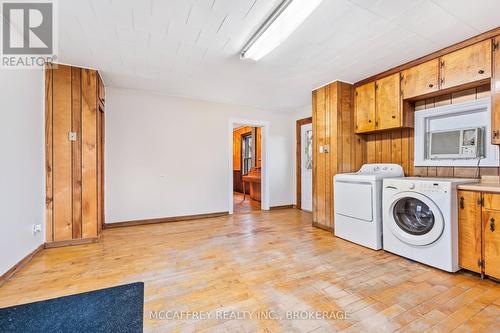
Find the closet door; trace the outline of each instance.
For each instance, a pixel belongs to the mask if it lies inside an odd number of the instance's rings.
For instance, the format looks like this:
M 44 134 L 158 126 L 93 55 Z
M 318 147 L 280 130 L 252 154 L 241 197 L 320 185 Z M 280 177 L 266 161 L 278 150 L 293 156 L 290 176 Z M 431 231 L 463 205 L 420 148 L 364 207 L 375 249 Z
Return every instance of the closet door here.
M 71 244 L 71 240 L 94 239 L 98 236 L 99 229 L 98 224 L 102 219 L 103 213 L 103 205 L 98 205 L 99 199 L 103 197 L 103 178 L 102 174 L 103 164 L 103 147 L 100 143 L 104 142 L 103 120 L 105 116 L 98 117 L 98 102 L 104 113 L 104 104 L 98 98 L 97 71 L 61 65 L 48 65 L 46 69 L 46 164 L 47 230 L 46 235 L 47 243 L 57 243 L 53 246 Z
M 52 146 L 53 198 L 53 241 L 61 241 L 73 239 L 72 228 L 72 220 L 73 214 L 72 207 L 72 143 L 69 139 L 69 134 L 72 127 L 72 96 L 71 92 L 72 82 L 72 74 L 71 67 L 59 65 L 54 69 L 52 69 L 53 81 L 53 94 L 52 98 L 53 106 L 52 124 L 53 128 Z
M 92 238 L 97 237 L 98 214 L 97 203 L 97 153 L 98 155 L 97 135 L 97 74 L 95 70 L 83 69 L 82 72 L 82 238 Z

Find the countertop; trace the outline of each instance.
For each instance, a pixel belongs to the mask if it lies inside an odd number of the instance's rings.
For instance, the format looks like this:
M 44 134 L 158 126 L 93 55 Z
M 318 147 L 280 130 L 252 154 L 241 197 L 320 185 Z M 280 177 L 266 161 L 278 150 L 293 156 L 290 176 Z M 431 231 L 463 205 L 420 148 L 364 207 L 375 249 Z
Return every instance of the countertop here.
M 500 193 L 500 181 L 499 177 L 494 176 L 492 177 L 483 177 L 483 178 L 480 182 L 476 183 L 461 184 L 456 187 L 460 190 L 465 190 L 481 192 Z

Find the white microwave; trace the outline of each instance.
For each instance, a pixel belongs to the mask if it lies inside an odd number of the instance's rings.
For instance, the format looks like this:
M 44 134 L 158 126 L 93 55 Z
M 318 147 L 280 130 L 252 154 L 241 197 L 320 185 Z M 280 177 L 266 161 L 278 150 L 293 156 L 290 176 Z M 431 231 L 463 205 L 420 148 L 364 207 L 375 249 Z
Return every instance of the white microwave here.
M 435 131 L 429 132 L 427 138 L 427 159 L 475 159 L 484 157 L 483 142 L 484 128 L 466 128 L 462 129 Z

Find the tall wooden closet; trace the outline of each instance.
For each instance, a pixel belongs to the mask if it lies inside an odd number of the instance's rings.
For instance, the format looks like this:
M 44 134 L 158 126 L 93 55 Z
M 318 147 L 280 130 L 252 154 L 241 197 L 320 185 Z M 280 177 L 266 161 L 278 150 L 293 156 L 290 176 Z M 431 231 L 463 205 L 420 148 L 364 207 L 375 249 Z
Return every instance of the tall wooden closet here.
M 313 226 L 332 231 L 334 227 L 333 200 L 333 177 L 338 173 L 355 171 L 361 166 L 363 158 L 363 146 L 360 137 L 355 134 L 354 123 L 354 115 L 352 108 L 354 92 L 352 84 L 336 81 L 313 91 L 312 95 L 313 115 L 312 113 L 313 125 Z
M 103 197 L 104 115 L 105 90 L 98 71 L 62 65 L 48 65 L 45 70 L 46 136 L 46 238 L 47 246 L 57 246 L 96 241 L 103 222 Z

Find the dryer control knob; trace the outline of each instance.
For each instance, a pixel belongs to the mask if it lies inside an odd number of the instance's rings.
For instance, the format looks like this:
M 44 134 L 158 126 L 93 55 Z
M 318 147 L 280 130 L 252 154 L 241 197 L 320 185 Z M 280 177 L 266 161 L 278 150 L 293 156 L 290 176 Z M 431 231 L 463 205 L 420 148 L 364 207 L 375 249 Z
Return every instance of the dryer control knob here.
M 415 184 L 414 183 L 410 183 L 408 187 L 410 188 L 408 189 L 414 189 L 415 188 Z

